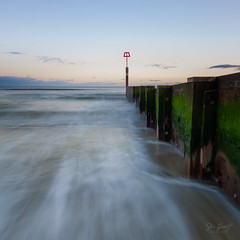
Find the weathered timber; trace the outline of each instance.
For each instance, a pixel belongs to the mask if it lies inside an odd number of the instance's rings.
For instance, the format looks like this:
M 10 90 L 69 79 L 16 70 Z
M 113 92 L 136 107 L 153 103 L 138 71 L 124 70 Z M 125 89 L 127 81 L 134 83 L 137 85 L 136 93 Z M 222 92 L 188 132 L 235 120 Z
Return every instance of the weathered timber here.
M 172 142 L 178 149 L 184 153 L 185 163 L 185 172 L 186 176 L 208 179 L 212 178 L 216 180 L 226 193 L 240 203 L 240 101 L 240 73 L 216 77 L 196 77 L 188 78 L 186 83 L 169 86 L 157 86 L 157 90 L 154 86 L 146 86 L 128 87 L 127 94 L 129 100 L 135 102 L 141 113 L 146 114 L 147 126 L 152 128 L 156 128 L 156 134 L 159 140 Z
M 172 87 L 170 86 L 158 86 L 157 88 L 155 104 L 156 108 L 156 124 L 157 130 L 156 128 L 158 140 L 167 141 L 169 142 L 171 139 L 171 130 L 172 126 L 171 121 L 171 111 L 172 107 L 171 103 L 172 95 Z

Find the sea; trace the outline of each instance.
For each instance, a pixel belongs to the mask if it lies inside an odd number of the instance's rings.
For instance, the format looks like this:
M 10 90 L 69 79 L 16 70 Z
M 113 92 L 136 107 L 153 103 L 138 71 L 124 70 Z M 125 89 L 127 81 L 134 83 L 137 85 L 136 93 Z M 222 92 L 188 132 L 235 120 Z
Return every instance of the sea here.
M 240 210 L 214 183 L 184 178 L 183 155 L 173 145 L 157 140 L 153 129 L 146 128 L 146 122 L 133 103 L 126 101 L 125 89 L 121 87 L 33 87 L 20 88 L 0 88 L 0 240 L 7 240 L 159 240 L 184 240 L 221 239 L 238 240 L 240 235 Z

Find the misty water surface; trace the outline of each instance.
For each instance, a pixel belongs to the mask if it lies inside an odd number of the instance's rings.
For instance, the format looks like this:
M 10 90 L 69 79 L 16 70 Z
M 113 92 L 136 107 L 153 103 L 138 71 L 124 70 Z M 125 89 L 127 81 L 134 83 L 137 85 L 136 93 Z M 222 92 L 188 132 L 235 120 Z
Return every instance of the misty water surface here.
M 145 121 L 142 121 L 134 105 L 125 101 L 124 88 L 34 89 L 0 89 L 0 240 L 31 240 L 35 239 L 64 240 L 68 239 L 93 240 L 151 240 L 160 239 L 167 240 L 238 239 L 240 235 L 240 216 L 239 211 L 218 188 L 206 183 L 185 179 L 183 172 L 183 155 L 170 145 L 156 140 L 153 130 L 145 128 Z

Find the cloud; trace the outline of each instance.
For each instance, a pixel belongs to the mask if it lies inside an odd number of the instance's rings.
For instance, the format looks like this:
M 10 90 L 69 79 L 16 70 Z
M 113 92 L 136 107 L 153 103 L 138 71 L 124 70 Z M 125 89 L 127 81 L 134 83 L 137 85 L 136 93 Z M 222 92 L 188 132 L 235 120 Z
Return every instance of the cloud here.
M 11 51 L 7 52 L 2 52 L 6 54 L 17 55 L 22 55 L 25 53 L 21 52 L 14 51 Z
M 177 67 L 178 66 L 170 65 L 156 64 L 150 64 L 148 65 L 144 65 L 147 67 L 156 67 L 160 69 L 165 69 L 163 70 L 168 69 L 173 69 Z
M 120 86 L 123 84 L 120 82 L 91 82 L 79 83 L 75 83 L 74 79 L 68 79 L 63 81 L 52 79 L 48 81 L 43 81 L 33 78 L 29 77 L 25 77 L 5 76 L 0 76 L 0 87 L 72 87 L 91 86 Z
M 237 68 L 235 69 L 240 70 L 240 65 L 235 65 L 227 64 L 223 64 L 221 65 L 217 65 L 209 67 L 208 69 L 213 69 L 222 68 L 226 69 L 224 68 Z
M 149 80 L 152 82 L 160 82 L 162 80 Z
M 63 59 L 59 58 L 52 57 L 42 56 L 37 56 L 39 62 L 44 63 L 58 63 L 63 64 L 65 63 Z
M 67 65 L 74 65 L 76 64 L 72 62 L 68 62 L 63 59 L 54 57 L 41 56 L 37 56 L 38 61 L 42 63 L 57 63 Z
M 48 86 L 70 86 L 74 85 L 70 83 L 70 82 L 54 80 L 55 81 L 44 81 L 38 80 L 34 78 L 28 77 L 23 77 L 5 76 L 0 76 L 0 86 L 3 87 L 24 87 L 31 86 L 29 87 Z
M 121 82 L 110 82 L 104 81 L 106 82 L 102 81 L 103 82 L 98 81 L 100 82 L 88 82 L 79 84 L 77 85 L 84 86 L 107 86 L 105 87 L 110 86 L 114 86 L 119 87 L 117 86 L 121 86 L 124 84 Z

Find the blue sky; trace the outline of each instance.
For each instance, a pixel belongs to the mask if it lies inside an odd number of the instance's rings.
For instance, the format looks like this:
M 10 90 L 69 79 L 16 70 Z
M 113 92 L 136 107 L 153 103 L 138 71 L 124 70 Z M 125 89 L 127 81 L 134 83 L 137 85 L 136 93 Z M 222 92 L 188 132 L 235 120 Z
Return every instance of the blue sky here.
M 0 43 L 0 76 L 10 76 L 48 81 L 66 81 L 76 83 L 93 83 L 124 84 L 125 68 L 124 51 L 130 51 L 131 57 L 129 62 L 130 74 L 130 84 L 140 84 L 178 82 L 186 81 L 186 77 L 197 76 L 216 76 L 239 71 L 240 63 L 239 55 L 240 51 L 240 33 L 239 29 L 240 19 L 240 0 L 171 0 L 167 1 L 157 0 L 108 1 L 110 0 L 95 1 L 67 0 L 69 1 L 55 0 L 1 0 L 0 29 L 1 34 Z

